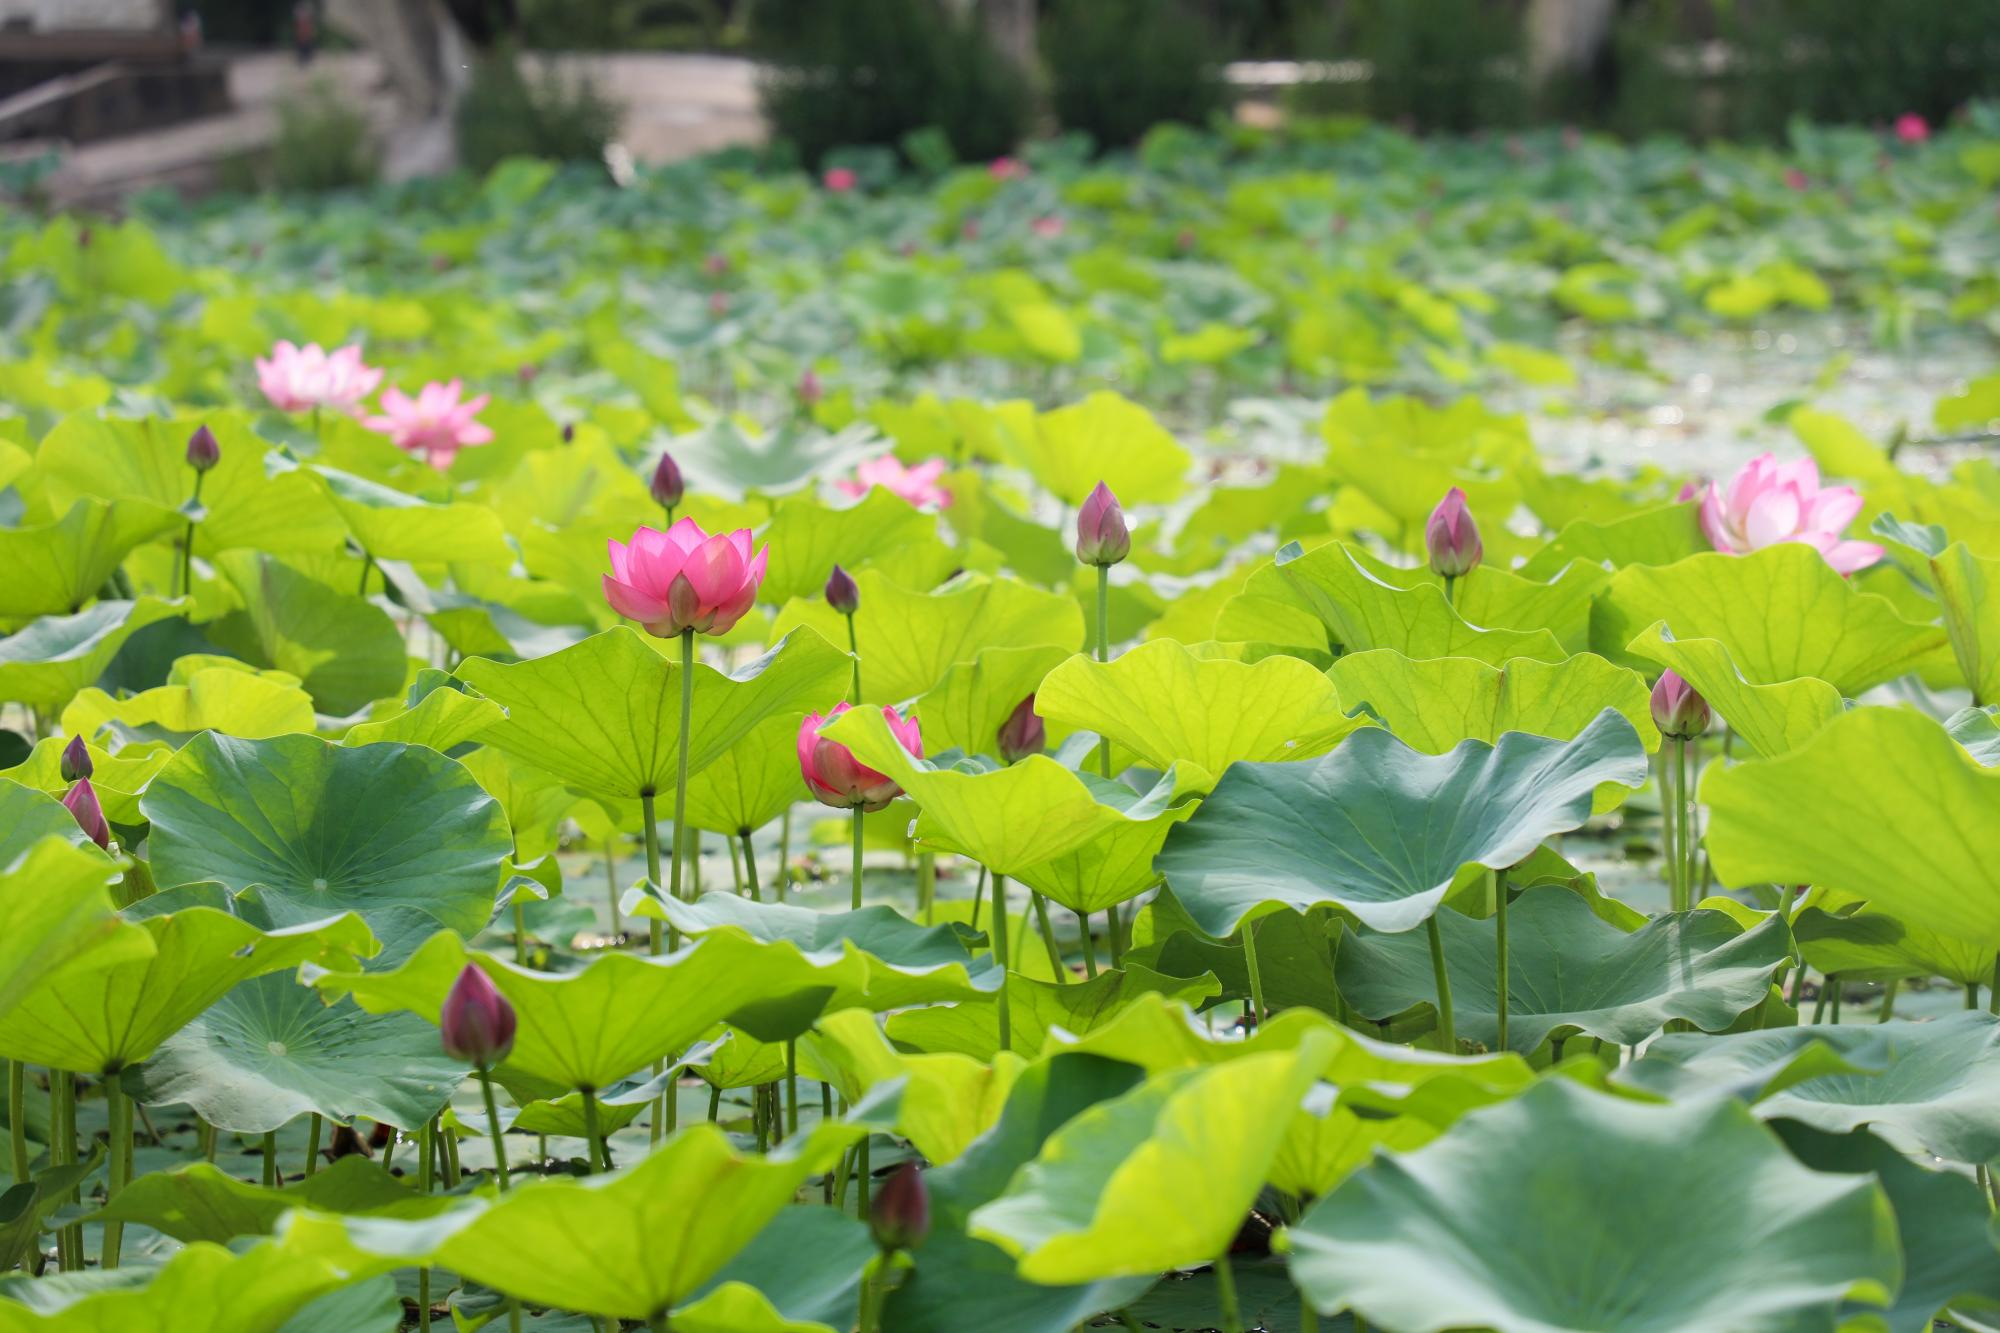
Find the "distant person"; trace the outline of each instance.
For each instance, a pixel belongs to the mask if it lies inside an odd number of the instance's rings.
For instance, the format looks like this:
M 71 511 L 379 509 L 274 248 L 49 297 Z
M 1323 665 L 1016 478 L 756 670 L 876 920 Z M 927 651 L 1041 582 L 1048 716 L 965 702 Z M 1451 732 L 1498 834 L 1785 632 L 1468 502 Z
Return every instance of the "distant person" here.
M 292 22 L 295 47 L 299 64 L 303 66 L 309 64 L 315 55 L 318 37 L 318 24 L 316 8 L 310 0 L 298 0 L 293 9 Z
M 178 39 L 182 55 L 193 55 L 201 50 L 203 43 L 203 25 L 200 13 L 191 9 L 182 13 L 179 20 Z

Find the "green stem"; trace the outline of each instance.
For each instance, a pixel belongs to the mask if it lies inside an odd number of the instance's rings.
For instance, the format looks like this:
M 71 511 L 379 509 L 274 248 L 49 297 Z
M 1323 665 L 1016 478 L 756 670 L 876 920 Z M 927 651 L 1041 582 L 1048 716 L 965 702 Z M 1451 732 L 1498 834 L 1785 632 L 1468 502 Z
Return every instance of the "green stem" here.
M 384 1150 L 382 1161 L 382 1169 L 385 1175 L 393 1175 L 392 1166 L 394 1157 L 399 1141 L 399 1131 L 393 1126 L 389 1126 L 390 1132 Z
M 858 707 L 862 701 L 858 641 L 854 615 L 850 613 L 845 616 L 850 646 L 851 674 L 851 685 L 850 702 Z
M 1823 975 L 1813 1012 L 1812 1025 L 1819 1025 L 1824 1018 L 1830 994 L 1836 981 L 1832 975 Z M 1968 1008 L 1973 1006 L 1968 1004 Z
M 780 853 L 779 871 L 775 885 L 776 902 L 785 902 L 789 880 L 789 852 L 791 841 L 793 814 L 793 807 L 788 805 L 781 818 Z
M 277 1161 L 276 1130 L 264 1132 L 262 1143 L 262 1183 L 268 1188 L 276 1188 L 280 1183 Z
M 603 1142 L 597 1101 L 594 1090 L 586 1088 L 581 1090 L 587 1145 L 587 1156 L 592 1172 L 602 1169 L 608 1170 L 608 1151 Z
M 934 912 L 936 881 L 936 861 L 934 853 L 926 851 L 918 854 L 918 886 L 919 908 L 923 922 L 927 926 L 934 924 Z
M 1837 978 L 1829 976 L 1829 982 L 1831 993 L 1830 1020 L 1833 1025 L 1840 1025 L 1843 996 L 1843 988 L 1837 983 Z
M 1261 1031 L 1265 1018 L 1265 1008 L 1262 991 L 1260 974 L 1255 947 L 1255 921 L 1245 921 L 1242 926 L 1245 963 L 1251 992 L 1252 1017 L 1257 1029 Z
M 686 794 L 688 779 L 694 660 L 694 631 L 690 628 L 681 633 L 680 683 L 681 689 L 677 768 L 674 813 L 674 852 L 671 870 L 670 896 L 677 901 L 681 898 L 682 865 L 686 847 Z
M 798 1086 L 796 1038 L 786 1040 L 787 1077 L 787 1097 L 786 1130 L 787 1138 L 795 1137 L 798 1132 Z
M 305 1178 L 310 1179 L 315 1175 L 320 1152 L 324 1121 L 323 1116 L 317 1112 L 313 1112 L 310 1117 L 309 1128 L 309 1139 L 303 1174 Z
M 50 1163 L 56 1166 L 72 1165 L 76 1160 L 74 1104 L 75 1094 L 74 1076 L 69 1071 L 51 1069 L 51 1126 Z M 59 1262 L 64 1272 L 81 1268 L 80 1228 L 67 1226 L 60 1229 L 57 1237 Z
M 1488 881 L 1494 892 L 1496 936 L 1497 1047 L 1502 1053 L 1508 1049 L 1509 1022 L 1509 960 L 1507 922 L 1508 895 L 1505 881 L 1497 871 L 1488 870 Z
M 1108 629 L 1109 581 L 1108 566 L 1098 565 L 1097 573 L 1096 660 L 1101 663 L 1109 662 L 1109 644 Z M 1101 738 L 1097 751 L 1100 775 L 1108 780 L 1111 776 L 1111 750 L 1108 738 Z
M 1099 973 L 1095 953 L 1095 941 L 1091 931 L 1089 914 L 1085 912 L 1077 912 L 1077 917 L 1080 936 L 1083 944 L 1083 956 L 1087 979 L 1095 979 Z
M 1122 969 L 1121 910 L 1119 904 L 1114 903 L 1106 909 L 1108 930 L 1107 935 L 1112 969 Z
M 740 898 L 743 894 L 744 886 L 738 842 L 733 838 L 725 838 L 725 844 L 728 851 L 731 865 L 733 890 Z
M 371 574 L 374 569 L 374 561 L 372 555 L 364 552 L 364 566 L 360 576 L 358 594 L 365 597 L 367 593 Z
M 1446 602 L 1455 607 L 1455 594 L 1457 579 L 1451 575 L 1443 575 L 1443 589 Z
M 443 1178 L 447 1190 L 456 1190 L 462 1177 L 457 1137 L 454 1133 L 442 1133 L 440 1141 L 443 1159 Z
M 1002 1051 L 1011 1050 L 1008 992 L 1009 949 L 1006 907 L 1005 877 L 996 874 L 992 876 L 993 886 L 993 912 L 994 922 L 992 938 L 995 957 L 1001 969 L 1002 974 L 997 995 L 999 1047 Z
M 515 962 L 524 968 L 528 965 L 527 936 L 524 902 L 517 899 L 513 906 L 515 955 Z
M 106 1204 L 111 1204 L 132 1178 L 133 1148 L 132 1104 L 116 1071 L 104 1078 L 109 1124 L 109 1159 Z M 119 1267 L 122 1248 L 123 1221 L 107 1220 L 103 1227 L 100 1257 L 101 1267 L 107 1271 Z
M 1989 990 L 1988 1011 L 1992 1014 L 2000 1014 L 2000 954 L 1996 954 L 1991 984 Z
M 871 1171 L 870 1157 L 871 1147 L 871 1137 L 865 1133 L 856 1146 L 856 1165 L 855 1182 L 857 1195 L 856 1216 L 864 1222 L 868 1220 L 871 1206 L 870 1197 Z
M 973 930 L 978 930 L 979 917 L 986 886 L 988 871 L 987 866 L 981 865 L 976 881 L 975 890 L 970 917 L 970 925 Z
M 610 929 L 613 937 L 622 941 L 622 930 L 619 900 L 620 894 L 617 880 L 616 863 L 613 841 L 608 837 L 605 846 L 605 867 L 610 913 Z
M 1243 1333 L 1243 1323 L 1231 1261 L 1226 1252 L 1215 1259 L 1214 1270 L 1217 1281 L 1217 1293 L 1220 1310 L 1222 1333 Z
M 1659 757 L 1660 764 L 1661 810 L 1663 842 L 1663 865 L 1669 889 L 1669 911 L 1677 913 L 1682 910 L 1679 876 L 1681 863 L 1678 834 L 1679 800 L 1673 779 L 1674 767 L 1664 744 Z
M 752 901 L 762 903 L 761 888 L 758 871 L 753 851 L 750 832 L 746 829 L 740 833 L 743 866 Z
M 1684 910 L 1694 909 L 1699 855 L 1700 834 L 1688 759 L 1688 742 L 1684 739 L 1676 742 L 1676 786 L 1680 802 L 1679 837 L 1682 858 L 1681 877 Z
M 182 558 L 175 589 L 175 596 L 192 593 L 192 550 L 196 533 L 196 518 L 191 514 L 188 520 L 182 553 Z M 191 506 L 199 503 L 205 472 L 196 471 Z
M 1442 1048 L 1446 1054 L 1456 1054 L 1457 1048 L 1452 1001 L 1441 936 L 1436 913 L 1425 921 L 1432 962 L 1435 986 L 1437 991 L 1439 1032 Z
M 709 1124 L 717 1124 L 719 1119 L 719 1113 L 722 1090 L 720 1084 L 711 1084 L 709 1106 L 707 1119 Z
M 1036 891 L 1031 891 L 1031 903 L 1036 916 L 1050 965 L 1058 984 L 1068 984 L 1071 978 L 1062 958 L 1054 936 L 1045 897 Z
M 862 806 L 855 806 L 852 813 L 851 852 L 851 910 L 859 911 L 862 906 L 863 878 L 864 819 L 865 812 Z
M 656 896 L 661 890 L 661 851 L 654 792 L 645 791 L 641 793 L 642 816 L 648 871 L 648 885 Z M 656 916 L 649 919 L 649 952 L 654 955 L 660 955 L 669 942 L 665 939 L 662 921 Z M 672 947 L 678 948 L 677 936 L 671 943 Z
M 1979 1006 L 1979 987 L 1977 983 L 1968 983 L 1965 992 L 1965 1008 L 1969 1010 L 1976 1010 Z
M 497 1181 L 500 1192 L 505 1193 L 509 1185 L 509 1170 L 493 1085 L 488 1069 L 483 1063 L 477 1069 L 491 1138 L 495 1155 Z M 586 1092 L 586 1120 L 594 1118 L 595 1103 Z
M 27 1183 L 29 1179 L 29 1160 L 26 1117 L 26 1089 L 27 1067 L 24 1061 L 14 1060 L 9 1062 L 8 1087 L 8 1107 L 13 1175 L 17 1184 Z
M 1885 987 L 1882 998 L 1880 1012 L 1877 1019 L 1878 1023 L 1890 1021 L 1893 1016 L 1893 1010 L 1901 978 L 1891 978 Z

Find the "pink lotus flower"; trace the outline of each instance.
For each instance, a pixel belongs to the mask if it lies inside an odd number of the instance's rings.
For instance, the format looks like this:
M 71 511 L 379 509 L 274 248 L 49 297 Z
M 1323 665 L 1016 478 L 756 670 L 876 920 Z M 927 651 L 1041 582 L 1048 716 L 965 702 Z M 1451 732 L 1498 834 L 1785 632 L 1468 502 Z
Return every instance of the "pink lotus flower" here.
M 1057 215 L 1043 215 L 1032 220 L 1030 227 L 1034 234 L 1045 239 L 1053 239 L 1061 236 L 1065 229 L 1064 219 Z
M 1027 176 L 1029 170 L 1026 164 L 1020 160 L 1009 155 L 1002 155 L 992 160 L 988 167 L 989 174 L 993 179 L 1003 181 L 1017 179 Z
M 1928 123 L 1924 117 L 1914 112 L 1906 112 L 1896 119 L 1893 126 L 1893 132 L 1898 141 L 1907 145 L 1917 145 L 1927 141 L 1931 132 Z
M 952 498 L 949 492 L 937 483 L 947 466 L 944 459 L 934 458 L 907 468 L 892 455 L 884 455 L 858 465 L 855 479 L 843 479 L 836 482 L 836 489 L 851 497 L 864 497 L 873 487 L 880 486 L 918 508 L 929 506 L 941 509 L 951 506 Z
M 849 710 L 851 705 L 844 701 L 835 705 L 828 715 L 808 714 L 803 721 L 798 736 L 798 754 L 803 778 L 814 797 L 823 804 L 840 809 L 860 808 L 869 813 L 885 808 L 902 790 L 894 780 L 859 762 L 845 746 L 819 736 L 822 726 Z M 921 733 L 915 716 L 901 717 L 893 707 L 885 706 L 882 711 L 893 736 L 912 757 L 922 758 Z
M 749 528 L 711 536 L 694 519 L 682 517 L 664 532 L 645 526 L 638 528 L 629 543 L 608 542 L 612 573 L 602 578 L 606 600 L 621 615 L 639 622 L 649 634 L 669 639 L 687 631 L 720 635 L 734 627 L 752 605 L 765 574 L 767 547 L 752 553 Z
M 1789 167 L 1783 174 L 1783 182 L 1790 190 L 1802 192 L 1809 188 L 1810 180 L 1802 170 L 1796 167 Z
M 382 414 L 364 419 L 367 428 L 388 435 L 397 446 L 409 452 L 423 454 L 430 465 L 439 470 L 448 469 L 460 448 L 486 444 L 494 438 L 493 431 L 475 419 L 490 399 L 486 393 L 461 401 L 462 382 L 455 380 L 427 383 L 414 400 L 393 386 L 383 391 L 380 402 Z
M 324 408 L 349 413 L 378 386 L 384 371 L 365 365 L 359 344 L 343 346 L 330 353 L 315 343 L 301 348 L 283 339 L 275 344 L 268 358 L 255 359 L 260 389 L 272 406 L 285 413 Z
M 1700 523 L 1715 550 L 1740 555 L 1786 541 L 1812 545 L 1841 574 L 1850 574 L 1882 559 L 1883 547 L 1872 543 L 1843 539 L 1842 533 L 1863 507 L 1863 497 L 1851 487 L 1822 487 L 1816 463 L 1810 457 L 1781 464 L 1768 452 L 1746 463 L 1725 489 L 1718 483 L 1710 483 L 1700 505 Z
M 853 191 L 858 184 L 858 176 L 851 168 L 835 167 L 825 171 L 822 178 L 823 187 L 834 193 L 845 193 Z

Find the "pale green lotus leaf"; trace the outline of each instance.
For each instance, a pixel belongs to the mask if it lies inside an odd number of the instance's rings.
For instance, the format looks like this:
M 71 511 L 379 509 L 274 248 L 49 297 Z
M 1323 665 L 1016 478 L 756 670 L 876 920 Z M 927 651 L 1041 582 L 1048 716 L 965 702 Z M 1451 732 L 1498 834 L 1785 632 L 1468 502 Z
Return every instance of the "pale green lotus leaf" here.
M 1280 552 L 1275 571 L 1322 623 L 1329 638 L 1346 652 L 1391 648 L 1411 658 L 1471 657 L 1496 666 L 1522 656 L 1557 662 L 1567 655 L 1557 637 L 1544 628 L 1531 631 L 1480 627 L 1469 622 L 1450 605 L 1441 588 L 1423 583 L 1403 589 L 1370 573 L 1348 547 L 1335 543 L 1303 553 L 1292 547 Z
M 63 712 L 63 726 L 73 733 L 91 735 L 111 725 L 134 735 L 179 737 L 207 730 L 256 740 L 289 733 L 313 731 L 316 721 L 313 700 L 295 678 L 284 672 L 245 670 L 238 667 L 212 667 L 190 671 L 180 683 L 170 683 L 116 699 L 100 689 L 83 689 Z
M 797 736 L 803 716 L 787 712 L 770 716 L 690 779 L 687 795 L 687 819 L 693 827 L 730 836 L 745 836 L 782 815 L 790 806 L 809 798 L 798 761 Z
M 172 750 L 163 745 L 129 745 L 114 754 L 85 742 L 93 764 L 92 787 L 110 823 L 134 825 L 145 822 L 137 804 L 148 783 L 172 756 Z M 59 798 L 71 785 L 61 777 L 62 753 L 74 736 L 47 736 L 37 743 L 23 763 L 0 773 L 1 777 Z
M 465 502 L 436 503 L 332 467 L 316 466 L 307 469 L 317 480 L 356 543 L 370 556 L 420 563 L 512 564 L 512 555 L 499 516 L 487 505 Z
M 241 599 L 244 607 L 205 628 L 212 640 L 250 662 L 288 672 L 301 682 L 321 712 L 346 715 L 401 689 L 407 671 L 404 641 L 387 614 L 352 591 L 333 588 L 296 568 L 252 551 L 240 550 L 219 555 L 214 563 Z
M 1010 458 L 1068 506 L 1079 506 L 1101 480 L 1127 505 L 1166 504 L 1181 496 L 1192 460 L 1188 451 L 1143 407 L 1114 392 L 1097 391 L 1080 402 L 1038 414 L 1029 430 L 1003 430 L 1000 439 Z
M 851 574 L 863 569 L 882 567 L 885 562 L 905 566 L 914 548 L 926 546 L 932 581 L 948 575 L 958 562 L 950 549 L 936 538 L 936 515 L 922 513 L 891 491 L 875 486 L 859 501 L 837 509 L 809 495 L 790 497 L 774 506 L 770 523 L 757 537 L 768 548 L 767 571 L 759 596 L 765 602 L 779 605 L 793 598 L 809 599 L 820 596 L 833 567 L 839 565 Z
M 1700 693 L 1716 714 L 1760 756 L 1775 756 L 1797 748 L 1844 709 L 1839 690 L 1815 676 L 1758 685 L 1743 678 L 1725 644 L 1713 639 L 1674 639 L 1664 622 L 1657 622 L 1626 645 L 1626 652 L 1674 670 Z
M 0 622 L 18 624 L 40 616 L 73 614 L 98 593 L 131 550 L 185 524 L 185 520 L 174 511 L 140 500 L 102 501 L 78 498 L 57 522 L 0 529 L 0 568 L 8 572 L 0 582 Z
M 1960 541 L 1930 560 L 1931 573 L 1943 611 L 1944 624 L 1966 685 L 1972 692 L 1974 707 L 2000 702 L 2000 559 L 1978 556 Z
M 91 971 L 138 962 L 154 953 L 154 937 L 145 929 L 116 917 L 108 888 L 118 877 L 117 865 L 93 847 L 78 847 L 60 835 L 48 835 L 33 843 L 23 854 L 0 867 L 0 1024 L 56 977 L 80 978 Z
M 936 754 L 955 749 L 970 754 L 998 755 L 998 731 L 1023 700 L 1035 693 L 1048 673 L 1071 656 L 1067 649 L 1049 644 L 1015 648 L 1003 647 L 980 650 L 972 660 L 949 667 L 936 685 L 916 700 L 913 707 L 920 719 L 926 752 Z M 1046 718 L 1048 714 L 1038 706 L 1037 711 Z

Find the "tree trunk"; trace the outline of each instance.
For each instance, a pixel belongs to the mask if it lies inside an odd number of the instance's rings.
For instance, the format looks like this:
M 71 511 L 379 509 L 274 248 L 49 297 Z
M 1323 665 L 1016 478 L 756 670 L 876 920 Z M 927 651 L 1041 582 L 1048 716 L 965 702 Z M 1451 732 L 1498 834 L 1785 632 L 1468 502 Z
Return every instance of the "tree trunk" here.
M 454 113 L 469 81 L 470 54 L 465 37 L 438 0 L 327 0 L 327 20 L 349 32 L 377 57 L 399 110 L 398 122 L 389 136 L 383 174 L 392 180 L 442 172 L 457 164 Z
M 1531 0 L 1526 19 L 1529 73 L 1534 87 L 1545 85 L 1552 76 L 1584 73 L 1593 67 L 1610 38 L 1617 0 Z

